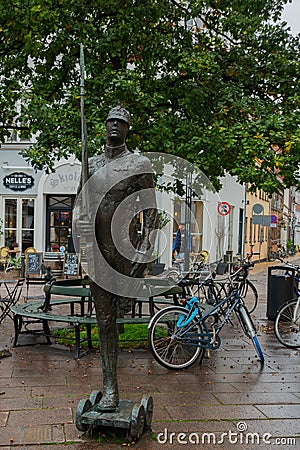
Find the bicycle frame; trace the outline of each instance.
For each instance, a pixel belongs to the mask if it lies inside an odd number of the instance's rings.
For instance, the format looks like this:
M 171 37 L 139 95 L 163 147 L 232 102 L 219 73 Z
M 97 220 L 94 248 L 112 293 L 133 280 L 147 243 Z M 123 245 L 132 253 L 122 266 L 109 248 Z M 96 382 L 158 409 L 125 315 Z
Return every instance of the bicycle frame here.
M 199 346 L 199 338 L 204 340 L 201 342 L 201 346 L 205 348 L 214 349 L 218 348 L 220 344 L 220 340 L 219 335 L 224 326 L 228 321 L 234 310 L 235 311 L 238 304 L 243 304 L 242 300 L 237 292 L 238 291 L 233 291 L 230 295 L 226 297 L 208 311 L 204 313 L 201 310 L 201 305 L 196 297 L 193 297 L 187 304 L 185 308 L 190 312 L 186 320 L 182 322 L 178 319 L 177 325 L 180 331 L 180 339 L 184 339 L 190 345 L 195 345 Z M 228 307 L 226 313 L 218 326 L 213 325 L 213 332 L 209 331 L 206 321 L 209 317 L 211 317 L 220 310 L 225 311 L 223 306 Z M 189 335 L 185 338 L 184 337 L 197 324 L 201 324 L 203 327 L 205 332 L 200 334 L 196 333 L 197 334 Z M 196 317 L 196 321 L 192 322 L 195 319 Z
M 234 311 L 244 333 L 251 340 L 262 365 L 264 362 L 264 355 L 257 337 L 255 326 L 240 294 L 237 287 L 232 285 L 232 291 L 226 295 L 216 305 L 211 305 L 200 303 L 196 295 L 188 300 L 184 300 L 183 306 L 170 306 L 159 311 L 152 318 L 149 325 L 149 345 L 154 357 L 159 364 L 168 369 L 175 370 L 184 369 L 192 365 L 198 358 L 202 359 L 205 349 L 214 350 L 220 347 L 221 343 L 220 333 L 226 323 L 231 322 L 230 317 Z

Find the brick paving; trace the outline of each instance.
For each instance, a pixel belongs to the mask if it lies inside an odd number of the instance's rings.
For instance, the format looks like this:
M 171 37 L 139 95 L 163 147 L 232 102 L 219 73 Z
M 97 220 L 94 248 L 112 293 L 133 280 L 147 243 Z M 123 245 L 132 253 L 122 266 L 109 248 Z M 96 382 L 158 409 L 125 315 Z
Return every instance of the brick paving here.
M 267 360 L 262 370 L 252 345 L 243 335 L 239 327 L 228 324 L 221 335 L 223 345 L 202 362 L 185 371 L 175 372 L 164 369 L 155 362 L 147 350 L 120 351 L 119 364 L 119 384 L 121 398 L 140 401 L 144 394 L 152 394 L 154 401 L 154 412 L 151 433 L 145 435 L 133 446 L 144 450 L 194 448 L 230 449 L 235 448 L 267 449 L 274 448 L 294 449 L 300 447 L 300 424 L 299 351 L 285 348 L 279 344 L 273 334 L 272 328 L 273 322 L 266 319 L 267 297 L 267 268 L 270 263 L 259 263 L 249 275 L 259 290 L 259 304 L 253 316 L 259 328 L 259 338 Z M 92 391 L 102 387 L 100 359 L 98 353 L 91 353 L 78 360 L 73 360 L 73 351 L 59 345 L 43 345 L 44 339 L 34 337 L 36 345 L 11 348 L 13 333 L 13 323 L 8 317 L 0 327 L 0 350 L 10 350 L 11 356 L 0 358 L 0 450 L 16 449 L 70 449 L 83 450 L 124 448 L 127 440 L 119 438 L 100 443 L 90 436 L 78 431 L 75 425 L 75 416 L 78 403 L 82 398 L 88 398 Z M 24 336 L 20 336 L 20 342 L 24 342 Z M 300 262 L 300 258 L 293 257 L 295 261 Z

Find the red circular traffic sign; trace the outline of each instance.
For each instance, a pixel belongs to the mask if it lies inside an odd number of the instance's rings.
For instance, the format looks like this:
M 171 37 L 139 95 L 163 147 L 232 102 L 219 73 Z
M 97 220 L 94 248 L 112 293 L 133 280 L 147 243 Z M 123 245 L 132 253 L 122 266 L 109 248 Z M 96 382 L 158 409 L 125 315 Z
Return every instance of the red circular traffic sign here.
M 224 201 L 219 203 L 217 209 L 219 214 L 223 216 L 224 216 L 228 215 L 231 211 L 231 207 L 229 203 Z

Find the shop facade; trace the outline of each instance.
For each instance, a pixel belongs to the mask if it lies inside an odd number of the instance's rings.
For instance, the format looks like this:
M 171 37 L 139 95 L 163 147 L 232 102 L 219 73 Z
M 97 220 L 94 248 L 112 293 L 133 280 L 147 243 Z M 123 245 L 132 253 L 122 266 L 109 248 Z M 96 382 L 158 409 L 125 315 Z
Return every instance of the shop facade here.
M 0 219 L 2 219 L 0 239 L 0 246 L 6 245 L 12 249 L 17 246 L 23 253 L 28 247 L 33 247 L 39 252 L 60 251 L 73 252 L 72 231 L 72 212 L 80 180 L 81 168 L 80 162 L 73 157 L 67 160 L 60 160 L 55 168 L 55 172 L 48 174 L 42 171 L 36 171 L 26 161 L 20 153 L 28 144 L 9 143 L 1 146 L 0 151 Z M 203 192 L 202 198 L 193 198 L 191 202 L 191 209 L 195 222 L 190 224 L 190 252 L 198 254 L 203 248 L 209 252 L 211 262 L 220 259 L 226 259 L 243 252 L 244 218 L 245 196 L 244 187 L 231 177 L 227 176 L 222 180 L 223 188 L 218 194 L 207 191 Z M 172 244 L 177 227 L 177 223 L 185 222 L 185 197 L 179 201 L 171 196 L 164 200 L 160 201 L 158 206 L 161 211 L 166 211 L 175 220 L 170 220 L 164 228 L 158 244 L 160 259 L 168 268 L 172 263 Z M 224 205 L 229 207 L 221 210 Z
M 80 162 L 72 158 L 68 160 L 61 160 L 57 165 L 54 173 L 46 174 L 42 171 L 36 171 L 25 160 L 19 152 L 25 148 L 26 144 L 12 144 L 1 145 L 0 154 L 0 211 L 1 225 L 0 246 L 6 245 L 11 249 L 17 247 L 23 252 L 29 247 L 34 247 L 38 252 L 51 251 L 72 251 L 72 210 L 79 184 L 81 168 Z

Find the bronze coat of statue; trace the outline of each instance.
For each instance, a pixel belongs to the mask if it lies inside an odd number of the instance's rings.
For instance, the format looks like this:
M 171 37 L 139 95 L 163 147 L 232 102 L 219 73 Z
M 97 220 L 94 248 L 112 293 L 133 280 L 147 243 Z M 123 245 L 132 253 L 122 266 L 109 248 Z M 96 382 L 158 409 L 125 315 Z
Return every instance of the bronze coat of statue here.
M 138 214 L 134 215 L 132 211 L 134 204 L 126 201 L 134 193 L 154 187 L 151 165 L 148 159 L 141 155 L 129 152 L 125 143 L 131 120 L 129 112 L 119 105 L 110 110 L 106 122 L 106 131 L 107 141 L 104 153 L 89 159 L 89 177 L 96 177 L 95 186 L 106 185 L 111 186 L 103 197 L 97 210 L 94 230 L 98 247 L 95 251 L 100 251 L 109 266 L 122 275 L 133 277 L 142 277 L 146 266 L 144 256 L 150 248 L 149 235 L 155 227 L 157 216 L 155 208 L 148 208 L 143 213 L 143 222 L 142 233 Z M 119 401 L 117 374 L 118 337 L 118 328 L 116 322 L 118 308 L 128 300 L 114 293 L 114 289 L 103 288 L 103 283 L 97 283 L 94 279 L 91 283 L 91 290 L 95 306 L 99 335 L 103 375 L 103 396 L 96 408 L 100 411 L 114 411 L 118 405 Z M 116 247 L 112 231 L 112 222 L 115 212 L 123 201 L 125 205 L 119 219 L 119 233 L 122 244 L 133 246 L 136 253 L 135 257 L 127 257 Z M 128 229 L 124 229 L 128 216 L 133 217 L 129 224 Z M 95 266 L 95 271 L 102 270 L 98 262 Z M 97 187 L 94 192 L 88 194 L 97 197 Z M 111 287 L 115 282 L 114 277 L 110 277 Z M 105 177 L 100 169 L 106 167 Z M 97 173 L 101 173 L 101 175 L 97 182 Z M 122 173 L 121 180 L 114 183 L 114 179 L 119 180 Z M 107 276 L 104 269 L 103 277 Z

